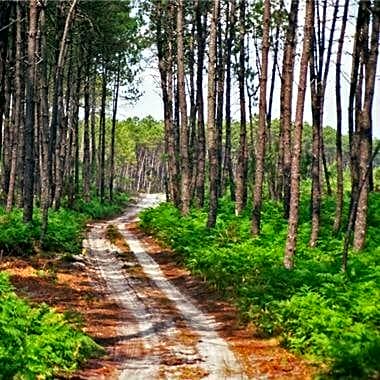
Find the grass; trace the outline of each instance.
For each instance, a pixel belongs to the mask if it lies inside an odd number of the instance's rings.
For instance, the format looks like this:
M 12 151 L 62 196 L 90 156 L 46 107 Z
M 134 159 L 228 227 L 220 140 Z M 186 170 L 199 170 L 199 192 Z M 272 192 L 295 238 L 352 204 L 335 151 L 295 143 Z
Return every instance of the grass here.
M 334 212 L 334 200 L 329 198 L 324 200 L 321 232 L 317 248 L 312 249 L 308 247 L 310 231 L 308 198 L 304 197 L 301 205 L 300 226 L 295 270 L 291 271 L 284 269 L 282 263 L 287 227 L 280 204 L 268 201 L 263 205 L 262 234 L 260 238 L 252 238 L 250 234 L 249 208 L 239 217 L 235 216 L 233 204 L 225 200 L 221 201 L 216 228 L 210 229 L 205 228 L 207 216 L 206 211 L 193 209 L 188 217 L 184 217 L 170 204 L 164 204 L 155 209 L 146 210 L 141 216 L 141 226 L 173 248 L 184 263 L 194 273 L 202 277 L 236 303 L 244 320 L 255 322 L 260 334 L 267 336 L 280 336 L 283 345 L 295 352 L 328 365 L 332 378 L 365 378 L 380 376 L 380 300 L 380 214 L 380 194 L 372 194 L 369 204 L 369 223 L 366 250 L 360 253 L 350 252 L 347 275 L 341 272 L 342 234 L 334 235 L 332 231 Z

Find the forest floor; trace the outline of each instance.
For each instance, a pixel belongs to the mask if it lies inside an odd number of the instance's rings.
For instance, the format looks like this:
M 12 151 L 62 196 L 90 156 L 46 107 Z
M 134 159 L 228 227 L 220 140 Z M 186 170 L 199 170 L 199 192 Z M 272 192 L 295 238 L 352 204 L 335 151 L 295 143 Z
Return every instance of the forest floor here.
M 275 339 L 256 338 L 254 326 L 241 325 L 234 307 L 223 299 L 200 279 L 194 277 L 177 263 L 172 252 L 139 230 L 135 217 L 141 209 L 152 206 L 161 200 L 160 196 L 141 196 L 136 205 L 132 206 L 120 217 L 107 221 L 95 222 L 89 226 L 87 238 L 84 242 L 85 253 L 77 257 L 75 261 L 66 261 L 40 255 L 35 257 L 6 259 L 0 260 L 0 269 L 8 271 L 19 294 L 36 302 L 44 302 L 65 313 L 75 321 L 106 350 L 106 356 L 88 361 L 80 370 L 68 377 L 72 379 L 282 379 L 311 379 L 316 371 L 313 365 L 289 353 L 280 347 Z

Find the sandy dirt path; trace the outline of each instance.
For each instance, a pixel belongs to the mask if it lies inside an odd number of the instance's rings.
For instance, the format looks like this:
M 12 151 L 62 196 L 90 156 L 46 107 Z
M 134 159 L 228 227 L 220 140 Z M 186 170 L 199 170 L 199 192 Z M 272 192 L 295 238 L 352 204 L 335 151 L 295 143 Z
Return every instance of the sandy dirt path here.
M 90 228 L 85 245 L 89 250 L 89 257 L 106 283 L 108 289 L 109 297 L 116 301 L 126 314 L 131 316 L 126 323 L 119 323 L 119 335 L 123 337 L 123 346 L 125 350 L 125 359 L 121 366 L 118 379 L 243 379 L 247 378 L 239 362 L 227 343 L 217 332 L 218 325 L 213 317 L 202 312 L 197 303 L 169 281 L 152 256 L 147 253 L 143 243 L 138 236 L 127 228 L 127 224 L 134 220 L 140 210 L 157 204 L 164 199 L 159 195 L 144 195 L 139 198 L 136 205 L 130 208 L 124 215 L 108 222 L 94 223 Z M 130 251 L 128 256 L 123 256 L 123 249 L 112 244 L 106 237 L 107 228 L 110 224 L 116 227 L 129 247 Z

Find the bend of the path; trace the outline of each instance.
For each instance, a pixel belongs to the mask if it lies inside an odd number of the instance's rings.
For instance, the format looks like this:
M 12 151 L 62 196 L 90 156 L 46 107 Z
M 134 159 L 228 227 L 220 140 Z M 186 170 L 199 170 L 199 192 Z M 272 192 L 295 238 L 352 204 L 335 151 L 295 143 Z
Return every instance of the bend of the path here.
M 147 251 L 137 235 L 127 228 L 127 224 L 135 220 L 139 211 L 145 208 L 153 207 L 164 200 L 161 194 L 139 195 L 135 205 L 129 208 L 122 216 L 106 222 L 94 223 L 90 227 L 85 244 L 89 251 L 89 257 L 106 283 L 110 297 L 116 301 L 124 312 L 132 317 L 126 322 L 120 322 L 119 333 L 123 340 L 124 353 L 118 376 L 119 379 L 179 379 L 184 378 L 195 379 L 199 378 L 212 379 L 244 379 L 248 377 L 243 373 L 242 367 L 227 343 L 217 332 L 217 323 L 213 317 L 204 313 L 193 299 L 186 295 L 168 279 L 158 264 Z M 127 261 L 122 257 L 123 251 L 120 247 L 112 244 L 106 237 L 107 227 L 111 224 L 117 228 L 133 254 Z

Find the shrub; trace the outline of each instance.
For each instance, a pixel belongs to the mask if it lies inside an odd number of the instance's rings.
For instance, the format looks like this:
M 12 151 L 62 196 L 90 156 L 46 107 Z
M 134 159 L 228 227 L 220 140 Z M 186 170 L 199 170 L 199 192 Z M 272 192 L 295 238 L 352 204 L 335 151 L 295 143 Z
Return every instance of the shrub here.
M 80 362 L 89 357 L 100 353 L 102 349 L 89 337 L 72 327 L 63 316 L 54 312 L 47 306 L 32 307 L 25 301 L 17 297 L 13 291 L 6 274 L 0 272 L 0 379 L 23 378 L 27 379 L 38 378 L 50 378 L 59 372 L 75 370 Z
M 364 378 L 380 375 L 380 309 L 380 248 L 379 222 L 380 194 L 372 194 L 369 207 L 368 245 L 366 251 L 359 253 L 350 252 L 347 275 L 340 273 L 341 262 L 342 234 L 334 235 L 331 228 L 334 212 L 334 203 L 331 198 L 324 199 L 321 232 L 317 248 L 311 249 L 308 245 L 310 228 L 307 196 L 302 199 L 297 252 L 295 270 L 284 270 L 282 262 L 287 226 L 281 206 L 274 202 L 264 202 L 262 217 L 262 235 L 258 238 L 251 238 L 250 231 L 249 209 L 240 217 L 235 216 L 232 202 L 221 201 L 216 227 L 210 230 L 205 227 L 207 215 L 203 210 L 192 210 L 188 217 L 182 217 L 172 204 L 162 204 L 158 208 L 145 211 L 141 214 L 141 226 L 175 249 L 187 267 L 194 273 L 205 279 L 226 296 L 233 299 L 238 306 L 242 319 L 255 322 L 262 335 L 280 335 L 283 344 L 294 351 L 329 364 L 333 375 L 343 378 Z

